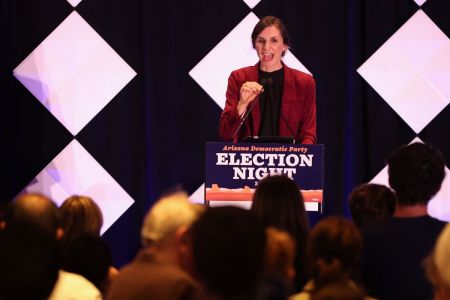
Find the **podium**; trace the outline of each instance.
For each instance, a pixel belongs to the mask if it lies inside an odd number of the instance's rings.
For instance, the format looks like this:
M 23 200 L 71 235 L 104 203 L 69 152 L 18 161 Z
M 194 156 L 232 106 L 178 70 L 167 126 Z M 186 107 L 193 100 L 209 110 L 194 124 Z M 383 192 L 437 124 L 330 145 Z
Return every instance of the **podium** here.
M 240 143 L 236 144 L 230 143 L 215 142 L 206 144 L 206 165 L 204 198 L 206 203 L 212 206 L 223 205 L 235 205 L 250 208 L 253 194 L 259 181 L 267 176 L 274 175 L 286 175 L 295 181 L 299 187 L 304 199 L 306 211 L 323 212 L 323 163 L 324 147 L 320 144 L 309 145 L 295 144 L 261 143 Z

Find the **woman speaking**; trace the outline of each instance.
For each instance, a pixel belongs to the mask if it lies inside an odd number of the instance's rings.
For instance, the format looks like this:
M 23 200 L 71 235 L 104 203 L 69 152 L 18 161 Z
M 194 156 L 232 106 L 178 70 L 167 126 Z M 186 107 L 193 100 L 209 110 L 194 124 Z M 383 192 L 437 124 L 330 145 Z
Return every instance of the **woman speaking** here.
M 295 69 L 290 68 L 283 63 L 282 59 L 290 45 L 288 35 L 284 25 L 280 19 L 272 16 L 266 16 L 257 23 L 251 35 L 252 43 L 260 60 L 256 65 L 243 68 L 233 71 L 229 77 L 226 95 L 226 103 L 220 119 L 219 134 L 223 140 L 228 141 L 238 142 L 250 137 L 292 137 L 297 143 L 308 144 L 316 144 L 316 101 L 315 82 L 312 76 Z

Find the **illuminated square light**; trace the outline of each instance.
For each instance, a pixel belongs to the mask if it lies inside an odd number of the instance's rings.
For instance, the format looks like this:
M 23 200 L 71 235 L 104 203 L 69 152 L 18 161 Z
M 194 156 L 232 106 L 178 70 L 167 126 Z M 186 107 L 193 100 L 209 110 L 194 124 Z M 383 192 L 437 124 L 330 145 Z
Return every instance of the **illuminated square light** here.
M 189 196 L 189 198 L 190 202 L 194 203 L 203 204 L 205 196 L 204 197 L 205 189 L 205 184 L 202 184 L 196 191 Z
M 262 0 L 242 0 L 252 9 Z
M 380 48 L 358 69 L 358 73 L 374 88 L 383 99 L 389 103 L 389 100 L 393 97 L 414 78 L 418 71 L 414 66 L 402 52 L 391 43 L 393 42 L 389 40 Z
M 449 39 L 429 17 L 421 10 L 420 10 L 410 18 L 390 39 L 390 40 L 415 66 L 419 70 L 423 68 L 436 54 L 441 49 L 448 43 Z
M 250 12 L 236 27 L 203 58 L 189 73 L 189 74 L 205 91 L 223 110 L 225 103 L 225 96 L 229 74 L 233 71 L 240 68 L 256 64 L 259 61 L 257 55 L 251 43 L 251 34 L 259 19 L 253 12 Z M 310 73 L 288 50 L 283 60 L 289 67 L 295 68 L 304 72 Z
M 75 7 L 83 0 L 66 0 L 74 7 Z
M 450 77 L 449 66 L 450 51 L 448 38 L 428 17 L 423 11 L 419 10 L 358 69 L 359 73 L 417 134 L 434 119 L 449 103 L 450 88 L 447 81 Z
M 55 55 L 52 50 L 44 44 L 40 44 L 21 64 L 19 64 L 14 71 L 14 75 L 48 110 L 48 100 L 55 92 L 66 80 L 70 75 L 72 71 L 70 65 L 67 65 L 59 56 Z
M 433 58 L 422 71 L 423 76 L 435 87 L 437 91 L 441 93 L 444 98 L 449 102 L 450 100 L 450 41 L 444 46 L 438 54 L 433 57 Z
M 450 222 L 450 170 L 446 167 L 445 169 L 446 177 L 445 177 L 440 190 L 433 198 L 428 204 L 428 211 L 430 215 L 438 219 L 448 222 Z
M 59 153 L 45 169 L 45 171 L 50 176 L 66 191 L 70 194 L 83 192 L 97 180 L 105 171 L 97 161 L 74 139 L 63 151 Z
M 104 232 L 135 202 L 126 192 L 80 144 L 74 139 L 70 144 L 49 163 L 24 190 L 23 192 L 38 192 L 47 195 L 59 205 L 69 196 L 77 194 L 91 197 L 99 206 L 103 213 L 104 223 L 101 232 Z
M 21 193 L 37 193 L 42 194 L 50 198 L 60 207 L 61 203 L 71 195 L 66 192 L 46 171 L 46 169 L 44 169 L 25 187 Z
M 419 6 L 423 5 L 427 0 L 414 0 Z
M 64 125 L 74 136 L 80 131 L 136 74 L 110 46 L 101 38 L 89 24 L 74 11 L 14 70 L 14 76 Z
M 78 75 L 74 75 L 71 79 L 70 84 L 65 85 L 47 101 L 46 108 L 73 134 L 78 133 L 107 103 L 86 82 L 80 79 Z
M 84 194 L 94 199 L 101 209 L 104 216 L 104 221 L 101 233 L 107 230 L 134 202 L 134 201 L 128 193 L 105 171 L 85 192 L 84 190 Z
M 118 92 L 124 88 L 127 84 L 137 73 L 108 46 L 105 41 L 102 45 L 79 70 L 80 71 L 76 74 L 91 87 L 91 89 L 103 99 L 108 99 L 108 102 L 103 101 L 104 103 L 102 107 L 115 97 Z
M 448 102 L 442 95 L 438 93 L 428 81 L 419 73 L 413 80 L 408 83 L 389 103 L 390 105 L 415 132 L 418 133 L 441 111 L 447 106 Z
M 435 218 L 443 221 L 450 222 L 450 171 L 446 165 L 445 167 L 446 178 L 445 177 L 440 190 L 428 203 L 427 209 L 429 215 Z M 389 187 L 388 174 L 388 165 L 382 169 L 370 182 L 371 183 L 384 185 Z M 424 143 L 418 138 L 416 138 L 410 143 L 419 142 Z

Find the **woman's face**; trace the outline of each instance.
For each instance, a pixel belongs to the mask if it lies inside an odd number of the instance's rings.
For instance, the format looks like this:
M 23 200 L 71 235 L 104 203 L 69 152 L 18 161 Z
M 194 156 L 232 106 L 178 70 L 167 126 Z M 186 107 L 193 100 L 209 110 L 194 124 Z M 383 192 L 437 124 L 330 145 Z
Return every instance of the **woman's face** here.
M 278 28 L 274 26 L 269 26 L 264 29 L 255 39 L 255 48 L 259 58 L 260 62 L 260 66 L 261 70 L 268 72 L 275 71 L 282 68 L 281 60 L 283 51 L 287 50 L 288 46 L 284 44 L 283 39 Z

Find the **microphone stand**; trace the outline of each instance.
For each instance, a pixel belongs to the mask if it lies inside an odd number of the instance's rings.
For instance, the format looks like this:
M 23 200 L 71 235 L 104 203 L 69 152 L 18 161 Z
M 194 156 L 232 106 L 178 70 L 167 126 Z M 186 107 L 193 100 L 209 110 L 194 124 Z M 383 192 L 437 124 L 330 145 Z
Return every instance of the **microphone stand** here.
M 293 131 L 289 125 L 282 112 L 280 107 L 280 109 L 279 114 L 282 120 L 285 124 L 289 132 L 292 136 L 293 141 L 294 145 L 296 142 L 295 137 L 296 137 Z M 269 96 L 271 101 L 273 101 L 272 90 L 271 88 L 269 91 Z M 270 84 L 272 83 L 272 79 L 270 77 L 269 79 Z
M 248 110 L 244 113 L 244 115 L 241 119 L 241 121 L 237 129 L 234 133 L 232 138 L 234 141 L 234 139 L 242 127 L 252 110 L 257 101 L 255 99 Z

